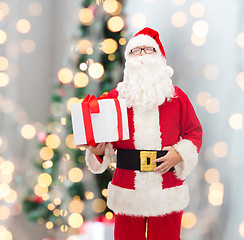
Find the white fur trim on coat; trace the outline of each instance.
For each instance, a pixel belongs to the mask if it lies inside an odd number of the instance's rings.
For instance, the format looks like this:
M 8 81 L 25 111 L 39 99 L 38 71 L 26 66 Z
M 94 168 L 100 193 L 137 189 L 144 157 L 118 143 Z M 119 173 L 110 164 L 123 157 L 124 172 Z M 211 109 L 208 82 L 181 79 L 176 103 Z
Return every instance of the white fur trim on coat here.
M 178 179 L 180 179 L 184 180 L 191 172 L 197 163 L 198 159 L 197 147 L 189 140 L 185 139 L 181 139 L 179 142 L 174 145 L 173 146 L 178 153 L 179 153 L 183 160 L 183 161 L 174 166 L 175 170 L 175 173 Z
M 104 155 L 102 164 L 101 164 L 93 153 L 88 149 L 87 148 L 85 157 L 86 163 L 92 173 L 98 174 L 102 173 L 107 169 L 109 164 L 112 160 L 114 155 L 114 151 L 113 147 L 111 143 L 109 143 L 105 150 L 105 155 Z
M 180 211 L 187 207 L 190 198 L 189 197 L 188 185 L 185 182 L 183 185 L 170 188 L 164 189 L 160 191 L 156 188 L 152 188 L 146 192 L 144 189 L 135 190 L 122 188 L 114 185 L 110 182 L 108 186 L 108 195 L 107 204 L 109 208 L 115 212 L 115 214 L 122 214 L 134 216 L 160 216 L 174 212 Z

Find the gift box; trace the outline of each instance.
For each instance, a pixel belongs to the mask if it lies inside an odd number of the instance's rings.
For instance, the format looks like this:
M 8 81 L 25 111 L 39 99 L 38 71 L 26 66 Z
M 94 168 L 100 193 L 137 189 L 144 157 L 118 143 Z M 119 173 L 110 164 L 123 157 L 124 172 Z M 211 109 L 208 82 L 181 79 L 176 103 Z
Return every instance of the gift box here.
M 110 220 L 108 220 L 104 217 L 98 219 L 94 219 L 93 221 L 87 221 L 83 223 L 80 229 L 79 240 L 113 240 L 114 238 L 114 219 Z
M 94 146 L 98 143 L 107 142 L 112 142 L 129 139 L 129 133 L 127 111 L 126 103 L 125 99 L 118 99 L 100 98 L 96 99 L 94 95 L 93 96 L 87 95 L 87 96 L 82 103 L 77 103 L 71 104 L 71 113 L 72 123 L 74 138 L 75 145 L 81 145 L 86 144 Z

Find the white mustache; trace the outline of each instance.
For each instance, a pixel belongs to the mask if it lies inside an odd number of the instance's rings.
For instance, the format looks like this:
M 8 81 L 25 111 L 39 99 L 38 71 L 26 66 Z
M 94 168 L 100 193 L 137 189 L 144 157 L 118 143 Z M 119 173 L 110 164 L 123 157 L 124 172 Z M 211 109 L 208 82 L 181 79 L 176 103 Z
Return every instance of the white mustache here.
M 161 61 L 162 61 L 162 64 L 164 64 L 162 58 L 161 60 L 161 56 L 158 57 L 157 55 L 150 55 L 144 54 L 146 55 L 133 56 L 129 56 L 126 60 L 126 67 L 131 67 L 135 68 L 145 66 L 145 65 L 150 66 L 155 64 L 156 62 Z

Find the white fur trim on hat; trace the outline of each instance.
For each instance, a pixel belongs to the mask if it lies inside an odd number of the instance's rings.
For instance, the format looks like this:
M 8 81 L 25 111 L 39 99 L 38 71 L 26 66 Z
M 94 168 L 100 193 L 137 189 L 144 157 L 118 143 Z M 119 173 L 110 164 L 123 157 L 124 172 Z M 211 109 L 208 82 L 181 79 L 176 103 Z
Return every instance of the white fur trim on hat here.
M 179 142 L 174 145 L 173 146 L 178 153 L 179 153 L 183 160 L 181 162 L 174 166 L 175 170 L 175 173 L 178 179 L 180 179 L 184 180 L 191 172 L 197 163 L 198 159 L 197 147 L 189 140 L 185 139 L 181 139 Z
M 126 47 L 125 54 L 125 58 L 127 58 L 131 50 L 136 47 L 141 46 L 148 46 L 153 47 L 157 50 L 155 51 L 161 55 L 162 55 L 162 54 L 158 45 L 156 41 L 151 37 L 147 35 L 141 34 L 130 39 Z M 163 56 L 163 57 L 165 60 L 166 61 L 165 57 Z
M 111 143 L 109 143 L 105 150 L 105 155 L 103 156 L 103 160 L 102 164 L 98 161 L 97 157 L 88 149 L 87 148 L 85 157 L 86 163 L 92 173 L 99 174 L 104 172 L 108 167 L 110 162 L 112 162 L 113 157 L 114 155 L 114 151 L 113 147 Z
M 187 207 L 190 199 L 189 194 L 188 187 L 187 183 L 182 184 L 184 185 L 159 190 L 153 187 L 147 191 L 143 189 L 135 190 L 122 188 L 114 185 L 110 182 L 108 186 L 108 195 L 107 204 L 109 208 L 115 212 L 115 214 L 122 214 L 138 216 L 160 216 L 174 212 L 180 211 Z

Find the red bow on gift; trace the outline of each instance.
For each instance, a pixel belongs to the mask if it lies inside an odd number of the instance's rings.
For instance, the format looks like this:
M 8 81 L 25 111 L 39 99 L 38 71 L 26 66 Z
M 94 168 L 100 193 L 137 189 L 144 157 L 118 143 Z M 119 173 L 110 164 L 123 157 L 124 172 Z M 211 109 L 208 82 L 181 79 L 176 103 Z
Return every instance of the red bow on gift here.
M 91 118 L 91 114 L 98 113 L 100 112 L 98 101 L 98 100 L 105 99 L 113 99 L 115 103 L 118 119 L 118 134 L 119 138 L 118 141 L 121 141 L 123 138 L 122 119 L 122 114 L 120 106 L 119 100 L 114 98 L 110 98 L 105 94 L 97 98 L 93 95 L 91 96 L 88 94 L 85 98 L 81 104 L 82 104 L 83 117 L 84 121 L 85 131 L 86 136 L 87 144 L 94 147 L 97 145 L 95 142 Z

